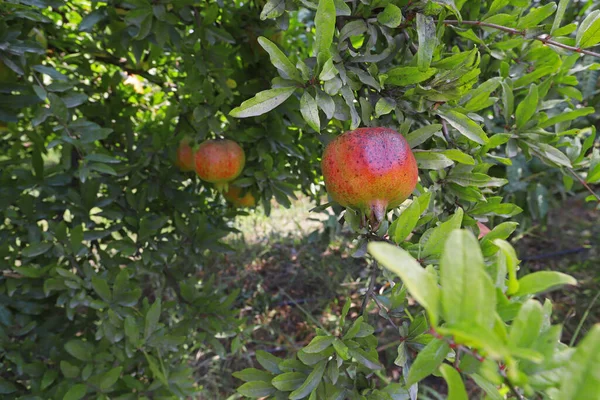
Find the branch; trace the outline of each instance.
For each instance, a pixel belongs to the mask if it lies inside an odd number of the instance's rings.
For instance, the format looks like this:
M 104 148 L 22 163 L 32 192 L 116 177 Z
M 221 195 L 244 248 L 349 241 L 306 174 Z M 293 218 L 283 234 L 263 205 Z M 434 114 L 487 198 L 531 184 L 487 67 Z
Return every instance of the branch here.
M 596 198 L 599 203 L 600 201 L 600 195 L 599 195 L 593 191 L 589 185 L 572 169 L 571 168 L 567 168 L 569 171 L 582 185 Z
M 522 30 L 506 27 L 505 26 L 477 21 L 472 21 L 444 20 L 443 22 L 448 25 L 460 25 L 460 24 L 486 27 L 500 30 L 508 33 L 522 36 L 526 36 L 526 30 Z M 545 34 L 534 37 L 533 39 L 541 41 L 542 43 L 562 48 L 567 50 L 600 58 L 600 53 L 598 53 L 572 46 L 567 45 L 550 39 L 550 35 Z
M 378 270 L 376 261 L 375 261 L 372 267 L 371 275 L 368 288 L 364 298 L 363 301 L 361 308 L 361 313 L 362 315 L 366 315 L 367 310 L 367 306 L 370 298 L 372 297 L 374 290 L 374 288 Z

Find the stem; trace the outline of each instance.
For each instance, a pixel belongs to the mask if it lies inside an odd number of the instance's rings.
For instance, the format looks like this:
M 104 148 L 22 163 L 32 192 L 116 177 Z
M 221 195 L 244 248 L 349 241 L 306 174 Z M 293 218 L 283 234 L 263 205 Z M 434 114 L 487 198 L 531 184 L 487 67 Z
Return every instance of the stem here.
M 377 264 L 378 263 L 374 262 L 372 269 L 368 288 L 364 298 L 363 301 L 361 308 L 361 313 L 363 316 L 366 315 L 367 311 L 367 306 L 370 298 L 372 297 L 373 293 L 378 270 L 377 268 Z
M 512 34 L 525 36 L 527 30 L 520 30 L 495 24 L 476 21 L 443 20 L 444 23 L 450 25 L 460 25 L 460 24 L 476 26 L 481 26 L 500 30 Z M 575 52 L 589 55 L 600 58 L 600 53 L 598 53 L 572 46 L 566 45 L 550 39 L 550 35 L 545 34 L 534 37 L 533 39 L 541 41 L 543 43 L 558 47 Z
M 593 191 L 589 185 L 574 171 L 570 168 L 567 168 L 572 175 L 597 199 L 598 202 L 600 202 L 600 195 L 599 195 Z
M 398 327 L 389 316 L 388 314 L 388 310 L 385 309 L 381 303 L 377 298 L 373 292 L 371 295 L 372 298 L 375 302 L 380 311 L 382 310 L 385 311 L 386 315 L 385 319 L 386 319 L 397 331 Z
M 578 336 L 583 324 L 587 318 L 589 314 L 590 311 L 599 297 L 600 297 L 600 290 L 593 299 L 590 304 L 587 308 L 582 317 L 570 341 L 569 346 L 569 347 L 573 347 L 574 344 Z
M 519 393 L 517 389 L 507 377 L 505 375 L 504 380 L 505 384 L 510 388 L 511 392 L 515 395 L 517 399 L 521 400 L 525 400 L 525 398 Z

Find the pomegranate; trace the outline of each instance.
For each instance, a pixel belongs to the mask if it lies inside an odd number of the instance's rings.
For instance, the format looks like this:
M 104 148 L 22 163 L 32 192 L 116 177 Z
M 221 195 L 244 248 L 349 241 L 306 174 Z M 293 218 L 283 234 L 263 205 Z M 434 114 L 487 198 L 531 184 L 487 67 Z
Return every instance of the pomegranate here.
M 256 206 L 256 199 L 249 190 L 242 197 L 242 188 L 232 185 L 227 190 L 223 192 L 223 195 L 227 201 L 229 201 L 233 206 L 240 207 L 252 207 Z
M 200 144 L 195 154 L 195 166 L 196 172 L 201 179 L 208 182 L 215 183 L 216 188 L 220 191 L 226 190 L 229 182 L 233 180 L 239 176 L 243 169 L 245 164 L 245 152 L 235 141 L 219 139 L 221 140 L 208 140 Z
M 193 150 L 189 143 L 190 142 L 189 138 L 184 138 L 180 143 L 177 151 L 177 155 L 176 164 L 182 171 L 186 172 L 194 170 L 194 155 Z
M 361 128 L 344 133 L 327 145 L 322 158 L 322 170 L 327 190 L 331 198 L 343 206 L 360 211 L 362 215 L 368 217 L 373 230 L 378 228 L 387 210 L 398 206 L 413 192 L 418 180 L 418 172 L 416 160 L 405 138 L 400 134 L 392 129 L 380 127 L 378 128 Z

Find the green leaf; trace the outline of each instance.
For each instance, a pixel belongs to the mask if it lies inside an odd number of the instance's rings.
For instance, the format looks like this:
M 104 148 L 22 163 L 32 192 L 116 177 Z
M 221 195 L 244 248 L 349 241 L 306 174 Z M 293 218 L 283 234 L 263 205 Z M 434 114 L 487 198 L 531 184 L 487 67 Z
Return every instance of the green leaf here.
M 506 79 L 501 82 L 502 87 L 502 91 L 503 113 L 504 119 L 507 125 L 511 125 L 511 119 L 514 108 L 514 97 L 512 85 L 509 80 Z
M 591 12 L 582 23 L 577 33 L 577 37 L 576 41 L 577 45 L 581 48 L 586 48 L 591 47 L 595 45 L 600 42 L 600 15 L 595 12 Z
M 333 342 L 333 346 L 334 348 L 336 353 L 344 360 L 348 360 L 350 357 L 348 348 L 344 342 L 336 338 Z
M 63 398 L 63 400 L 78 400 L 84 397 L 87 391 L 87 385 L 83 384 L 76 384 L 69 389 Z
M 335 337 L 331 336 L 317 336 L 312 339 L 310 343 L 303 349 L 306 353 L 317 353 L 329 347 L 334 341 Z
M 556 3 L 552 2 L 538 8 L 532 8 L 530 12 L 519 20 L 516 28 L 522 29 L 529 28 L 537 25 L 553 14 L 557 7 Z
M 297 372 L 288 372 L 277 376 L 272 379 L 271 384 L 276 388 L 281 391 L 287 392 L 295 390 L 302 386 L 305 381 L 307 377 L 305 374 Z
M 30 257 L 30 258 L 38 256 L 43 254 L 47 252 L 53 247 L 53 243 L 42 242 L 41 243 L 37 243 L 29 246 L 25 248 L 22 252 L 23 257 Z
M 595 324 L 578 345 L 562 374 L 562 380 L 559 393 L 555 398 L 559 400 L 590 399 L 595 399 L 600 398 L 600 377 L 598 373 L 598 367 L 600 364 L 600 324 Z
M 251 381 L 253 382 L 248 382 L 237 388 L 237 390 L 241 395 L 252 398 L 260 398 L 268 396 L 276 392 L 276 388 L 271 385 L 271 383 L 262 381 Z
M 432 77 L 437 72 L 437 68 L 429 68 L 422 72 L 418 67 L 403 67 L 396 67 L 389 70 L 384 74 L 382 75 L 385 84 L 396 86 L 405 86 L 422 82 Z
M 482 128 L 476 123 L 465 115 L 453 109 L 449 109 L 445 110 L 438 110 L 437 113 L 453 127 L 459 131 L 463 135 L 476 143 L 483 144 L 487 143 L 488 139 Z
M 404 241 L 416 226 L 418 222 L 421 212 L 421 208 L 419 202 L 414 198 L 412 202 L 407 208 L 403 210 L 401 214 L 391 225 L 389 229 L 390 235 L 392 239 L 395 243 L 399 244 Z
M 501 239 L 493 240 L 493 244 L 497 246 L 506 258 L 506 263 L 508 274 L 507 294 L 512 295 L 518 291 L 520 285 L 516 278 L 516 274 L 517 266 L 519 261 L 517 257 L 516 253 L 513 247 L 506 241 Z
M 278 374 L 282 372 L 279 367 L 279 363 L 283 360 L 267 352 L 260 350 L 256 351 L 256 352 L 256 358 L 260 365 L 268 371 L 273 373 Z
M 0 377 L 0 394 L 8 394 L 16 392 L 18 390 L 16 386 L 11 382 L 4 379 L 5 378 Z
M 590 166 L 590 169 L 586 178 L 586 182 L 589 183 L 596 183 L 600 182 L 600 163 L 598 164 L 597 164 L 593 167 Z
M 302 78 L 299 71 L 292 63 L 283 52 L 279 49 L 277 45 L 266 38 L 262 36 L 258 37 L 258 42 L 264 50 L 268 52 L 270 57 L 271 63 L 280 71 L 282 76 L 287 79 L 291 79 L 295 80 L 299 82 L 303 82 Z
M 66 351 L 74 357 L 82 361 L 90 361 L 94 353 L 94 345 L 88 342 L 78 339 L 74 339 L 67 342 L 64 346 Z
M 78 376 L 80 372 L 80 368 L 64 360 L 62 360 L 59 365 L 62 373 L 65 377 L 70 379 Z
M 53 93 L 48 93 L 48 98 L 50 102 L 50 110 L 54 116 L 58 118 L 60 122 L 66 122 L 68 117 L 68 110 L 66 105 L 62 99 L 57 95 Z
M 414 154 L 415 158 L 420 169 L 431 169 L 436 170 L 443 169 L 450 166 L 454 164 L 452 160 L 443 154 L 441 153 L 429 151 L 415 151 Z
M 310 127 L 316 131 L 316 132 L 320 132 L 320 120 L 318 110 L 318 105 L 315 99 L 305 90 L 300 100 L 300 110 L 303 117 Z
M 295 85 L 288 87 L 284 87 L 266 90 L 258 93 L 252 98 L 243 102 L 240 106 L 233 109 L 230 113 L 231 116 L 237 118 L 243 118 L 265 114 L 280 105 L 292 95 L 296 89 Z
M 40 387 L 43 391 L 44 390 L 50 386 L 56 379 L 58 376 L 58 371 L 53 369 L 48 369 L 44 374 L 41 381 Z M 1 389 L 0 392 L 1 394 Z
M 393 111 L 396 105 L 394 100 L 389 98 L 383 97 L 377 101 L 375 108 L 375 113 L 377 118 L 381 116 L 386 115 Z
M 485 270 L 483 258 L 477 239 L 469 230 L 454 230 L 448 237 L 446 241 L 440 264 L 440 276 L 442 307 L 444 318 L 449 325 L 472 324 L 486 328 L 491 328 L 494 322 L 496 306 L 496 299 L 494 285 L 491 279 Z
M 102 375 L 100 379 L 100 389 L 103 391 L 110 389 L 118 380 L 124 367 L 115 367 L 110 370 Z
M 560 166 L 564 166 L 570 168 L 572 167 L 570 160 L 565 154 L 558 149 L 548 144 L 544 143 L 538 143 L 537 147 L 544 153 L 540 155 L 544 156 L 552 162 Z M 534 150 L 535 146 L 529 146 Z
M 539 336 L 543 321 L 543 311 L 542 306 L 537 300 L 529 299 L 522 305 L 516 318 L 512 323 L 509 335 L 509 343 L 513 349 L 523 348 L 527 349 L 532 347 L 535 341 Z
M 536 85 L 532 84 L 528 93 L 524 100 L 520 102 L 517 107 L 515 115 L 516 123 L 518 128 L 522 128 L 531 118 L 535 114 L 537 110 L 538 102 L 538 89 Z
M 550 33 L 551 35 L 559 28 L 561 23 L 568 4 L 570 0 L 560 0 L 553 24 Z
M 539 271 L 526 275 L 518 280 L 519 285 L 518 289 L 514 294 L 514 296 L 521 296 L 537 294 L 564 285 L 577 285 L 577 280 L 569 275 L 556 271 Z
M 157 330 L 161 312 L 161 300 L 162 299 L 158 298 L 147 311 L 145 319 L 145 329 L 144 334 L 145 340 L 149 338 L 153 332 Z
M 335 30 L 336 14 L 335 4 L 334 4 L 333 0 L 320 0 L 317 9 L 315 17 L 315 25 L 316 29 L 315 40 L 315 55 L 317 58 L 319 66 L 323 66 L 326 61 L 331 58 L 330 48 L 332 44 Z
M 371 370 L 378 370 L 383 368 L 379 362 L 375 354 L 370 354 L 363 350 L 359 348 L 349 348 L 349 355 L 355 359 L 359 363 L 367 368 Z
M 440 372 L 445 380 L 448 386 L 448 395 L 447 400 L 469 400 L 463 381 L 459 373 L 451 366 L 447 364 L 442 364 L 440 367 Z
M 93 276 L 91 280 L 92 286 L 94 290 L 102 299 L 108 303 L 112 302 L 111 301 L 111 292 L 109 287 L 105 279 L 101 278 L 98 276 Z
M 262 381 L 269 382 L 273 379 L 273 375 L 268 372 L 254 368 L 246 368 L 246 369 L 239 371 L 234 372 L 232 375 L 237 378 L 246 382 L 255 381 Z
M 539 124 L 539 128 L 545 128 L 556 124 L 561 122 L 574 120 L 581 117 L 594 113 L 595 111 L 594 107 L 585 107 L 581 108 L 571 111 L 563 112 Z
M 335 77 L 338 73 L 339 72 L 333 63 L 333 59 L 329 58 L 325 63 L 319 76 L 319 79 L 323 81 L 327 81 Z
M 411 367 L 407 380 L 407 385 L 410 386 L 413 384 L 418 382 L 436 371 L 448 354 L 450 348 L 446 340 L 434 339 L 420 351 Z
M 437 44 L 437 39 L 435 23 L 432 17 L 426 16 L 420 13 L 417 13 L 416 23 L 418 39 L 417 64 L 420 71 L 427 71 L 431 63 L 433 53 Z
M 379 242 L 371 242 L 368 246 L 369 253 L 383 266 L 400 277 L 413 297 L 428 311 L 430 319 L 433 325 L 437 324 L 439 308 L 440 291 L 433 276 L 422 267 L 409 253 L 404 250 L 387 243 Z
M 289 397 L 290 400 L 297 400 L 302 399 L 309 395 L 320 383 L 324 374 L 325 368 L 328 360 L 322 360 L 317 364 L 313 370 L 308 376 L 302 385 L 297 389 L 292 392 Z
M 377 15 L 377 19 L 381 24 L 390 28 L 395 28 L 399 26 L 402 22 L 403 18 L 402 13 L 399 7 L 393 4 L 389 3 L 384 9 L 384 10 Z
M 441 132 L 442 126 L 441 124 L 431 124 L 418 129 L 409 133 L 406 137 L 407 142 L 408 142 L 410 147 L 413 148 L 423 143 L 432 136 L 437 133 Z
M 475 165 L 475 161 L 472 156 L 469 155 L 464 153 L 457 149 L 449 149 L 439 152 L 454 161 L 458 162 L 462 164 L 471 165 Z
M 427 238 L 420 256 L 424 258 L 432 255 L 437 256 L 441 254 L 444 247 L 444 243 L 451 233 L 453 231 L 460 228 L 462 223 L 464 213 L 462 209 L 458 208 L 452 217 L 431 230 L 431 232 Z
M 282 15 L 285 11 L 285 0 L 268 0 L 263 9 L 260 15 L 260 20 L 272 19 L 276 18 Z
M 88 165 L 89 168 L 98 172 L 114 176 L 118 175 L 116 171 L 111 167 L 105 164 L 99 163 L 93 163 Z

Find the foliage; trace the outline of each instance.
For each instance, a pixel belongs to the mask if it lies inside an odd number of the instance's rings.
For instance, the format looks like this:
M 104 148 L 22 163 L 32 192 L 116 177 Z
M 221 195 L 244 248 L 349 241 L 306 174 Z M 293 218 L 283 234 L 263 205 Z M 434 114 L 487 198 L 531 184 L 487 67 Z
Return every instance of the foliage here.
M 237 391 L 244 396 L 301 399 L 415 399 L 422 379 L 434 373 L 448 381 L 449 398 L 466 399 L 465 382 L 474 381 L 491 399 L 544 396 L 552 399 L 597 398 L 600 385 L 597 374 L 600 331 L 596 325 L 574 349 L 560 343 L 561 326 L 550 325 L 551 305 L 533 299 L 538 293 L 575 281 L 567 275 L 545 271 L 519 277 L 518 255 L 507 240 L 514 231 L 546 216 L 549 198 L 600 183 L 600 157 L 593 124 L 598 69 L 590 49 L 600 42 L 600 13 L 587 2 L 530 2 L 519 0 L 353 0 L 109 1 L 11 0 L 0 4 L 0 209 L 0 259 L 4 268 L 0 280 L 0 393 L 10 399 L 181 398 L 196 395 L 202 388 L 192 375 L 196 355 L 209 350 L 219 355 L 243 351 L 243 327 L 235 309 L 237 290 L 221 287 L 206 271 L 206 254 L 227 250 L 219 240 L 232 230 L 228 221 L 243 212 L 228 207 L 212 186 L 174 167 L 176 149 L 182 137 L 191 137 L 193 145 L 214 137 L 232 138 L 246 150 L 246 167 L 234 185 L 249 191 L 269 213 L 272 199 L 287 207 L 298 189 L 318 200 L 324 192 L 318 164 L 323 144 L 342 131 L 366 125 L 396 128 L 412 146 L 421 172 L 413 198 L 391 212 L 376 233 L 367 229 L 353 210 L 340 211 L 357 238 L 357 256 L 372 257 L 385 267 L 386 289 L 373 291 L 379 270 L 374 266 L 362 316 L 346 321 L 351 305 L 348 301 L 336 326 L 322 330 L 294 357 L 283 360 L 260 350 L 255 354 L 264 370 L 248 369 L 234 374 L 244 382 Z M 396 365 L 403 367 L 402 382 L 391 383 L 380 360 L 370 310 L 374 307 L 399 336 Z M 488 224 L 493 230 L 478 241 L 477 221 Z

